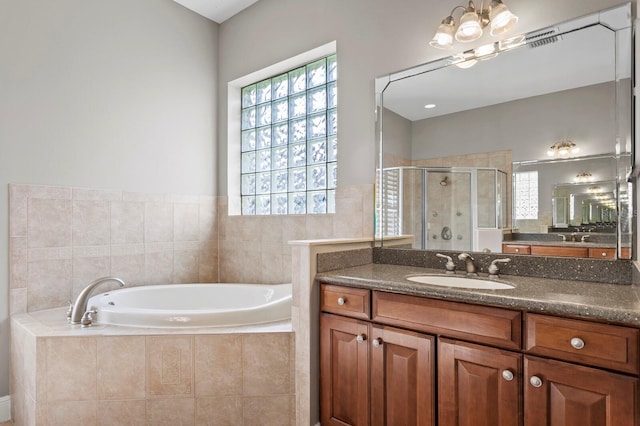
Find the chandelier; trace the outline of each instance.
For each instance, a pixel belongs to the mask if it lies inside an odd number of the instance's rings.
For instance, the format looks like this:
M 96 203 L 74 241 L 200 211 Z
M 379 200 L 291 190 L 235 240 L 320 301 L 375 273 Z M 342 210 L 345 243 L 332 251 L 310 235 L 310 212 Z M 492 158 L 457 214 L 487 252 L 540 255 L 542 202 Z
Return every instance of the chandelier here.
M 492 0 L 488 9 L 484 9 L 484 0 L 482 2 L 479 10 L 477 10 L 474 1 L 470 0 L 467 7 L 462 6 L 458 6 L 453 9 L 448 17 L 443 20 L 439 26 L 433 38 L 429 44 L 433 47 L 441 49 L 451 49 L 453 46 L 454 39 L 459 42 L 471 42 L 478 39 L 482 36 L 484 27 L 490 26 L 490 35 L 495 36 L 503 34 L 509 31 L 514 27 L 518 20 L 517 16 L 510 12 L 508 8 L 503 4 L 501 0 Z M 459 20 L 457 26 L 453 16 L 454 12 L 460 8 L 464 11 Z
M 559 157 L 561 158 L 576 155 L 581 149 L 573 142 L 569 140 L 563 140 L 551 146 L 547 152 L 548 157 Z

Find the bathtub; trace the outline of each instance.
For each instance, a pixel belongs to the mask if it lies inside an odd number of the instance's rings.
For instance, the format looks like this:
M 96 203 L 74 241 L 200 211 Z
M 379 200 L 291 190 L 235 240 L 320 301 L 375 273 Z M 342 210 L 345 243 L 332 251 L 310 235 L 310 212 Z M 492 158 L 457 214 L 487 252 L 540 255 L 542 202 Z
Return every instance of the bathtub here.
M 118 289 L 93 296 L 88 300 L 88 309 L 95 309 L 94 323 L 124 326 L 174 328 L 199 327 L 229 327 L 262 324 L 290 320 L 291 312 L 292 286 L 288 284 L 265 285 L 261 284 L 229 284 L 170 284 L 146 286 Z

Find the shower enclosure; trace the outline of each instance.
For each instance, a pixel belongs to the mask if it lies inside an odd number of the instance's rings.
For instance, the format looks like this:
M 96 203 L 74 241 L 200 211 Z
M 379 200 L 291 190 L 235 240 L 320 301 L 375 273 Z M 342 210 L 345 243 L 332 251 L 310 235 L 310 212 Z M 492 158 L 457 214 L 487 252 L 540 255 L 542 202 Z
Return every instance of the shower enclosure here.
M 412 248 L 441 250 L 490 251 L 500 251 L 500 242 L 502 238 L 502 229 L 507 227 L 507 173 L 494 168 L 468 167 L 439 168 L 423 167 L 394 167 L 383 169 L 377 200 L 376 234 L 381 237 L 401 235 L 414 235 Z

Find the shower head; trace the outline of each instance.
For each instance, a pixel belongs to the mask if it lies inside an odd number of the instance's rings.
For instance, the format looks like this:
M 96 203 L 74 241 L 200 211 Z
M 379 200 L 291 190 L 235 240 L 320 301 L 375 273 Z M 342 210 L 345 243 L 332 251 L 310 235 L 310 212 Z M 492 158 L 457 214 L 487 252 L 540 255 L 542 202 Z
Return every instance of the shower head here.
M 448 176 L 446 176 L 440 181 L 440 185 L 443 186 L 447 186 L 448 184 Z

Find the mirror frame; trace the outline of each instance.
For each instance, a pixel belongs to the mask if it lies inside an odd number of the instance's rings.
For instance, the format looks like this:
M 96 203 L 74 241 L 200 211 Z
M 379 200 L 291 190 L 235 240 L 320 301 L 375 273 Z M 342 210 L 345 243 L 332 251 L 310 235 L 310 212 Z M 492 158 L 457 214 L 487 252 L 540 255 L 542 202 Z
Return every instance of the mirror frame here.
M 633 200 L 633 183 L 640 172 L 640 159 L 636 158 L 635 147 L 635 120 L 633 116 L 635 101 L 633 91 L 635 87 L 632 6 L 631 1 L 617 6 L 532 31 L 524 35 L 538 33 L 548 28 L 561 26 L 563 30 L 557 35 L 572 32 L 588 26 L 599 24 L 605 26 L 615 32 L 615 41 L 616 45 L 615 84 L 616 99 L 615 106 L 615 148 L 617 168 L 616 185 L 617 194 L 622 188 L 629 194 L 629 198 Z M 381 76 L 375 79 L 375 137 L 377 146 L 374 218 L 374 223 L 382 223 L 383 211 L 378 204 L 383 198 L 383 183 L 380 181 L 384 167 L 383 112 L 383 102 L 384 92 L 391 83 L 421 74 L 452 66 L 459 61 L 453 55 L 444 57 L 410 68 Z M 632 222 L 634 205 L 629 201 L 624 201 L 618 195 L 617 204 L 616 259 L 621 259 L 623 247 L 631 249 L 634 241 L 635 226 Z M 626 11 L 628 19 L 618 22 L 606 22 L 607 13 L 612 11 Z M 374 225 L 374 240 L 377 246 L 384 247 L 385 238 Z M 627 85 L 622 83 L 621 76 L 629 76 Z M 628 64 L 624 62 L 623 57 L 629 58 Z M 515 36 L 511 33 L 506 39 Z M 622 215 L 626 211 L 626 220 Z

